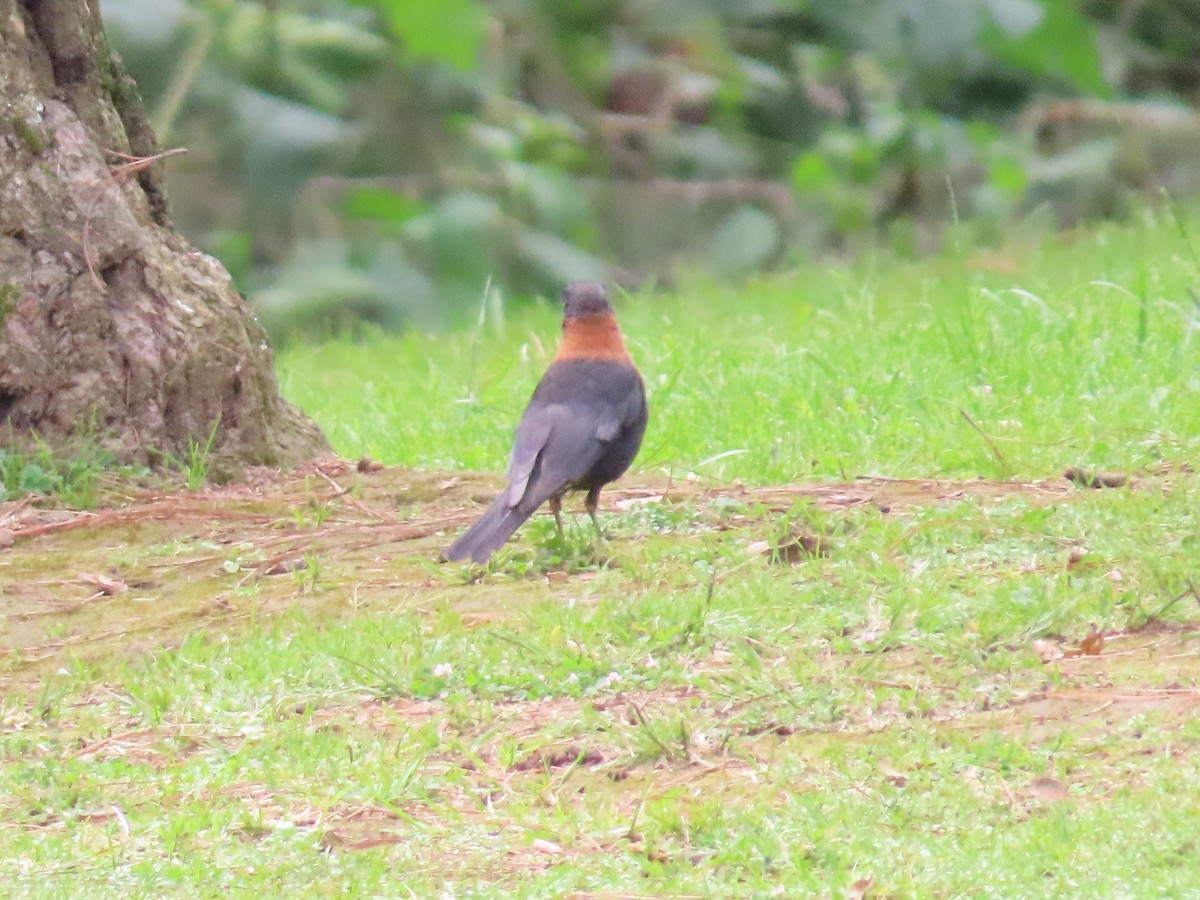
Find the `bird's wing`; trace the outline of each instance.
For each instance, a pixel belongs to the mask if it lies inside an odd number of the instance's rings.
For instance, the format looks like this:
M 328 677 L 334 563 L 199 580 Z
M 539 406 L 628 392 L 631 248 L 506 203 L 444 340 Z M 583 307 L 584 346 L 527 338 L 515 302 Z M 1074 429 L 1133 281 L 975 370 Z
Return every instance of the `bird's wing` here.
M 602 455 L 606 446 L 621 432 L 623 411 L 609 405 L 552 403 L 529 408 L 518 425 L 509 470 L 509 483 L 506 500 L 510 507 L 520 505 L 534 508 L 585 475 Z
M 611 415 L 602 418 L 598 421 L 596 435 L 599 440 L 607 443 L 616 440 L 624 430 L 630 428 L 643 416 L 645 408 L 644 390 L 639 382 L 634 390 L 630 391 L 625 400 L 611 409 Z
M 513 447 L 508 470 L 508 486 L 505 493 L 507 506 L 514 507 L 525 494 L 528 484 L 557 419 L 564 414 L 566 407 L 560 404 L 555 404 L 537 408 L 527 408 L 516 428 Z

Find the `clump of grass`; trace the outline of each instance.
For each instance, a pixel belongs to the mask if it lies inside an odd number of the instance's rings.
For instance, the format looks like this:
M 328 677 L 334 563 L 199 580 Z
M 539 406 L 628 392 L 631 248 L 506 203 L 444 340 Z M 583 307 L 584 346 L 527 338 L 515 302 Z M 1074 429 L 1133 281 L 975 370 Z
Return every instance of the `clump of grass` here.
M 98 486 L 104 473 L 118 468 L 111 453 L 93 446 L 81 443 L 71 452 L 57 455 L 43 442 L 31 450 L 0 448 L 0 502 L 31 495 L 42 497 L 53 495 L 63 504 L 80 508 L 91 508 L 98 502 Z
M 212 449 L 217 439 L 220 423 L 220 415 L 213 421 L 206 438 L 201 441 L 189 436 L 186 453 L 182 457 L 166 452 L 158 451 L 158 456 L 165 470 L 179 474 L 183 477 L 188 490 L 197 490 L 208 480 L 212 461 Z

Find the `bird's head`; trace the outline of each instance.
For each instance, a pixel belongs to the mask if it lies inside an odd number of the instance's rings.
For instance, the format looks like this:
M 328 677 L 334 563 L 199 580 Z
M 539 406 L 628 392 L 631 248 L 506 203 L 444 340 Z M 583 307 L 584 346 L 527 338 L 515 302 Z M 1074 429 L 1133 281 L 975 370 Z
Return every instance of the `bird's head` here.
M 612 315 L 612 310 L 604 286 L 598 282 L 590 281 L 576 281 L 568 284 L 561 295 L 564 306 L 564 320 L 600 315 Z
M 576 281 L 567 285 L 562 294 L 562 301 L 564 305 L 563 334 L 555 359 L 560 362 L 573 359 L 612 360 L 631 362 L 603 284 L 591 281 Z

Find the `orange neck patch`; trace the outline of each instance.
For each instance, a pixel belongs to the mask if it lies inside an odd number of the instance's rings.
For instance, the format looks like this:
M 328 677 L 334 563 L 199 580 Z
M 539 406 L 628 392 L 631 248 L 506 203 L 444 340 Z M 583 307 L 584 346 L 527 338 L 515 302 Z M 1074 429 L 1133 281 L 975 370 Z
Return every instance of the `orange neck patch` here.
M 579 359 L 613 360 L 631 362 L 630 357 L 625 347 L 616 319 L 609 313 L 568 318 L 564 323 L 563 335 L 555 357 L 556 361 Z

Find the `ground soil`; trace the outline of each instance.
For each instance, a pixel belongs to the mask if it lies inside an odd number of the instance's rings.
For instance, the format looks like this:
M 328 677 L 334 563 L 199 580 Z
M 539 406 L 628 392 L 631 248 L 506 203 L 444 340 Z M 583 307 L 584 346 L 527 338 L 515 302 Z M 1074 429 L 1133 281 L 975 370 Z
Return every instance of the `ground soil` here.
M 445 571 L 434 562 L 448 535 L 474 519 L 499 486 L 495 478 L 366 466 L 330 459 L 282 475 L 271 469 L 256 470 L 240 484 L 191 492 L 116 485 L 106 494 L 109 507 L 84 511 L 59 508 L 29 498 L 0 505 L 0 688 L 33 681 L 73 657 L 94 660 L 176 642 L 193 629 L 229 631 L 296 605 L 342 614 L 414 589 L 437 593 L 449 588 Z M 604 494 L 604 505 L 618 508 L 641 502 L 688 503 L 703 507 L 724 496 L 786 511 L 801 497 L 833 510 L 869 503 L 885 511 L 912 504 L 938 504 L 970 496 L 993 498 L 1019 493 L 1051 499 L 1072 493 L 1068 483 L 862 479 L 847 483 L 809 483 L 757 489 L 631 478 Z M 469 590 L 461 601 L 471 613 Z
M 531 578 L 552 596 L 588 574 L 540 573 L 510 582 L 491 579 L 482 593 L 464 567 L 438 565 L 436 555 L 454 531 L 474 519 L 499 487 L 497 478 L 366 466 L 330 459 L 284 475 L 263 469 L 241 484 L 192 492 L 113 484 L 105 507 L 81 512 L 27 499 L 0 505 L 0 691 L 32 697 L 47 674 L 83 658 L 103 672 L 104 665 L 177 643 L 190 633 L 233 634 L 269 617 L 298 609 L 322 616 L 344 616 L 371 609 L 420 609 L 423 604 L 451 601 L 468 624 L 503 617 L 506 589 L 529 591 Z M 1005 733 L 1033 743 L 1058 740 L 1065 731 L 1101 742 L 1140 716 L 1182 725 L 1200 711 L 1200 627 L 1155 625 L 1133 633 L 1107 633 L 1089 643 L 1038 641 L 1034 649 L 1055 677 L 998 705 L 945 703 L 930 715 L 930 727 L 983 734 Z M 706 791 L 735 791 L 754 775 L 755 758 L 769 759 L 790 741 L 811 750 L 822 741 L 864 740 L 894 725 L 884 710 L 849 718 L 827 733 L 796 732 L 785 722 L 744 723 L 691 688 L 676 686 L 587 700 L 599 715 L 664 717 L 688 710 L 741 736 L 742 757 L 696 751 L 647 766 L 630 765 L 617 748 L 599 743 L 544 744 L 540 733 L 547 723 L 580 713 L 581 699 L 561 698 L 494 703 L 488 734 L 524 748 L 518 758 L 502 764 L 496 750 L 480 743 L 471 759 L 445 759 L 445 766 L 483 766 L 476 774 L 481 785 L 571 771 L 588 772 L 587 784 L 636 800 L 649 788 L 703 781 Z M 686 503 L 702 510 L 733 498 L 757 509 L 787 511 L 802 497 L 830 511 L 868 504 L 884 511 L 976 497 L 987 501 L 1021 493 L 1036 502 L 1066 502 L 1082 490 L 1065 480 L 1037 483 L 871 479 L 762 488 L 632 478 L 606 493 L 601 506 L 611 509 L 642 503 Z M 445 717 L 444 704 L 398 697 L 336 698 L 309 713 L 317 723 L 351 723 L 384 734 Z M 356 806 L 324 812 L 325 841 L 356 850 L 398 840 L 403 833 L 393 810 Z M 123 730 L 79 749 L 81 755 L 135 757 L 154 764 L 170 725 Z M 1053 778 L 997 787 L 1017 811 L 1067 800 L 1067 785 Z M 889 654 L 889 678 L 919 677 L 902 648 Z M 529 865 L 541 865 L 555 847 L 532 848 Z M 273 809 L 287 799 L 263 789 L 263 809 Z M 304 810 L 279 808 L 278 815 L 300 823 Z M 828 678 L 847 677 L 834 659 Z M 904 782 L 905 772 L 886 770 L 883 777 Z

